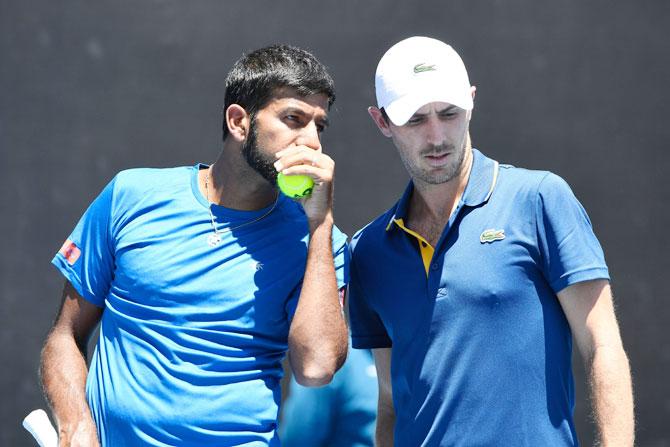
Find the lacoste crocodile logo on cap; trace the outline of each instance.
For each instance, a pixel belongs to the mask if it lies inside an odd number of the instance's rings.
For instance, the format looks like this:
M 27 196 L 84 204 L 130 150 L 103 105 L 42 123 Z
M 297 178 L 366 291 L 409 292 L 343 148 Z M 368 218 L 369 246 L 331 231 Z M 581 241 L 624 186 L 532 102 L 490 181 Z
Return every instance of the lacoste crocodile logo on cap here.
M 425 63 L 421 63 L 416 65 L 415 65 L 413 69 L 414 73 L 418 73 L 430 71 L 434 71 L 437 69 L 435 65 L 426 65 Z
M 483 243 L 491 243 L 495 241 L 502 240 L 506 237 L 504 231 L 505 230 L 487 229 L 480 235 L 480 241 L 483 245 Z

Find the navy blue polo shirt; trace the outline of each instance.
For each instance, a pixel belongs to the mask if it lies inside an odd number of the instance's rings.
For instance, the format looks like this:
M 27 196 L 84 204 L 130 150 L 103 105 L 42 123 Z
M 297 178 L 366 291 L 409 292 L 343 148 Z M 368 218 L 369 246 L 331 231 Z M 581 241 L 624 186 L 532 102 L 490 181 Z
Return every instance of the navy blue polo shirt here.
M 571 330 L 555 294 L 573 283 L 595 279 L 610 279 L 602 250 L 593 232 L 589 218 L 565 181 L 550 172 L 529 170 L 499 164 L 473 148 L 473 166 L 464 194 L 435 247 L 430 247 L 425 240 L 405 227 L 404 220 L 413 187 L 411 183 L 397 204 L 357 233 L 353 239 L 349 300 L 353 346 L 357 348 L 392 348 L 391 378 L 396 416 L 395 441 L 397 446 L 548 445 L 578 445 L 573 422 L 574 390 L 571 363 Z

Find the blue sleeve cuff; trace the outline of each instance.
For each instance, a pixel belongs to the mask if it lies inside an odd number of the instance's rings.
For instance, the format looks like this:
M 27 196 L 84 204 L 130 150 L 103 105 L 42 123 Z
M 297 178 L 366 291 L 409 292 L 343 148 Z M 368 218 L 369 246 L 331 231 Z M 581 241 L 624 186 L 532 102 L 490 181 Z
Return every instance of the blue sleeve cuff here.
M 608 269 L 603 267 L 598 267 L 596 268 L 591 268 L 567 273 L 550 284 L 551 288 L 557 293 L 569 286 L 577 283 L 592 280 L 601 279 L 610 280 Z
M 74 270 L 70 268 L 69 264 L 65 261 L 60 253 L 59 253 L 54 256 L 51 262 L 83 298 L 94 305 L 101 308 L 105 308 L 105 300 L 97 297 L 82 287 L 82 281 Z
M 369 349 L 384 348 L 388 348 L 392 347 L 392 343 L 390 339 L 384 335 L 372 336 L 358 336 L 352 335 L 352 347 L 356 349 Z

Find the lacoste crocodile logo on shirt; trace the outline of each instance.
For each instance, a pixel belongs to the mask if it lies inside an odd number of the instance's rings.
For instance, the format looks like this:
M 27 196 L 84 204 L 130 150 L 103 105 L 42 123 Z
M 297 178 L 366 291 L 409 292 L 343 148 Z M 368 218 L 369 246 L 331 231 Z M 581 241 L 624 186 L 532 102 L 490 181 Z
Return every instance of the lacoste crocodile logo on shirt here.
M 487 229 L 481 233 L 480 238 L 480 243 L 491 243 L 495 241 L 502 240 L 506 237 L 503 229 L 498 230 L 494 229 Z

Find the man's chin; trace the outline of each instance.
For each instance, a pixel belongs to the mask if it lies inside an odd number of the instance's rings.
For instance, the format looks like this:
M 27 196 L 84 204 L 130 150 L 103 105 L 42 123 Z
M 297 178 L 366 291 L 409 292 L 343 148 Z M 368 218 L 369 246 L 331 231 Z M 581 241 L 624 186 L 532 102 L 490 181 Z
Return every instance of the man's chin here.
M 426 169 L 421 172 L 419 178 L 423 182 L 429 184 L 437 185 L 449 182 L 458 176 L 459 170 L 452 166 L 451 167 L 439 169 L 432 168 Z
M 245 152 L 245 160 L 248 166 L 252 168 L 254 172 L 269 183 L 270 185 L 275 186 L 277 179 L 277 172 L 272 163 L 260 155 L 257 148 L 253 148 L 250 152 Z

